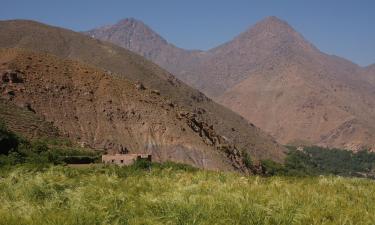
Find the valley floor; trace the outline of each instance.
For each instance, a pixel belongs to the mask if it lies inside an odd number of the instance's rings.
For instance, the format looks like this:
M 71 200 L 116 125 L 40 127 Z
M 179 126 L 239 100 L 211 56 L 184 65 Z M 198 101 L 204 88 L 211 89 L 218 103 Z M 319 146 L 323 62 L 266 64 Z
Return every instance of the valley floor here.
M 104 167 L 72 168 L 65 166 L 54 166 L 43 168 L 38 168 L 22 165 L 0 170 L 0 224 L 8 225 L 17 224 L 86 224 L 90 225 L 101 224 L 243 224 L 375 224 L 375 184 L 373 180 L 327 176 L 301 178 L 279 177 L 264 178 L 255 176 L 245 177 L 230 173 L 211 172 L 182 168 L 153 168 L 152 171 L 133 168 Z

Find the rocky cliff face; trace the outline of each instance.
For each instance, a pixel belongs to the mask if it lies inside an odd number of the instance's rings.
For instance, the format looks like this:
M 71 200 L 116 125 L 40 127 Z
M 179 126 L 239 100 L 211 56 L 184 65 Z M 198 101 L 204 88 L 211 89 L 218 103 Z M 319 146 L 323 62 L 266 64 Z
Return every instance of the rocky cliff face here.
M 371 74 L 371 67 L 364 69 L 342 58 L 325 54 L 321 52 L 285 22 L 275 17 L 268 17 L 230 41 L 206 52 L 193 53 L 186 51 L 193 60 L 183 57 L 167 56 L 173 59 L 178 59 L 179 63 L 167 63 L 158 59 L 163 53 L 162 47 L 157 54 L 148 54 L 146 38 L 134 43 L 131 47 L 127 47 L 119 40 L 114 40 L 95 30 L 88 32 L 96 38 L 103 40 L 107 40 L 141 54 L 170 71 L 174 72 L 177 77 L 207 94 L 271 134 L 284 144 L 317 144 L 332 147 L 342 147 L 355 150 L 365 147 L 374 148 L 374 83 Z M 118 29 L 119 25 L 107 27 L 114 33 L 118 35 L 127 35 Z M 137 45 L 146 47 L 137 52 Z M 145 32 L 139 36 L 146 36 Z M 170 44 L 170 48 L 176 48 Z

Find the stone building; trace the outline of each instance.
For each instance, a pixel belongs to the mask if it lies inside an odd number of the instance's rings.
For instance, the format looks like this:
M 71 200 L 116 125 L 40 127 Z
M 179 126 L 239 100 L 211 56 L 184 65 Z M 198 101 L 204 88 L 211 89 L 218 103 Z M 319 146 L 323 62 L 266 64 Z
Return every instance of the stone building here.
M 102 155 L 102 163 L 107 164 L 126 165 L 131 165 L 137 160 L 141 160 L 152 161 L 152 156 L 149 154 L 113 154 L 115 155 L 105 154 L 107 155 Z

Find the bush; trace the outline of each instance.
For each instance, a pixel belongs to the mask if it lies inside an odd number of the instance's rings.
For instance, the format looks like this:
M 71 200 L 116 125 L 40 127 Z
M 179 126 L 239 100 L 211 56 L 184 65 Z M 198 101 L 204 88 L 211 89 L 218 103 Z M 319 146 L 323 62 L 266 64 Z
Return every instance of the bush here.
M 144 159 L 137 159 L 132 165 L 133 168 L 140 169 L 150 169 L 152 165 L 153 164 L 149 161 Z
M 198 171 L 198 168 L 192 166 L 187 164 L 179 163 L 168 161 L 167 162 L 159 163 L 152 163 L 152 167 L 158 168 L 161 169 L 167 169 L 178 170 L 190 172 Z
M 261 162 L 262 168 L 266 176 L 267 175 L 284 175 L 285 173 L 285 169 L 283 165 L 279 163 L 275 162 L 271 160 L 262 160 Z
M 61 161 L 68 164 L 86 164 L 95 163 L 98 159 L 98 157 L 96 156 L 60 156 Z
M 11 165 L 19 164 L 24 162 L 24 158 L 19 153 L 15 151 L 11 151 L 8 155 L 0 155 L 0 166 Z
M 46 142 L 45 142 L 41 140 L 37 140 L 37 141 L 32 142 L 30 146 L 31 147 L 30 150 L 34 153 L 40 154 L 48 151 L 49 149 L 49 148 Z
M 309 156 L 309 155 L 301 151 L 295 150 L 290 150 L 285 160 L 285 166 L 286 174 L 291 175 L 297 176 L 310 175 L 315 175 L 317 172 L 316 168 L 317 166 L 316 165 Z
M 11 151 L 17 149 L 19 142 L 18 137 L 12 132 L 8 131 L 4 123 L 2 122 L 0 122 L 0 154 L 4 154 L 6 155 Z
M 253 165 L 252 159 L 251 158 L 249 154 L 245 151 L 243 153 L 243 162 L 248 169 L 251 169 Z

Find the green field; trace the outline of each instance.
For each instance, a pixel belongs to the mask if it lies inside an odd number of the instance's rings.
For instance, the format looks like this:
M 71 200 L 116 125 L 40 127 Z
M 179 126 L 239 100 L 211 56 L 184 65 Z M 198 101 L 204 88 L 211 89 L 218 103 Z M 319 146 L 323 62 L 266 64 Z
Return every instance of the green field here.
M 174 165 L 153 167 L 151 171 L 132 167 L 126 168 L 110 167 L 72 168 L 65 166 L 36 167 L 24 165 L 2 168 L 0 175 L 0 224 L 8 225 L 17 224 L 85 224 L 89 225 L 104 224 L 246 224 L 375 224 L 375 184 L 373 180 L 328 176 L 297 178 L 276 176 L 267 178 L 255 176 L 245 177 L 237 174 L 202 171 Z

